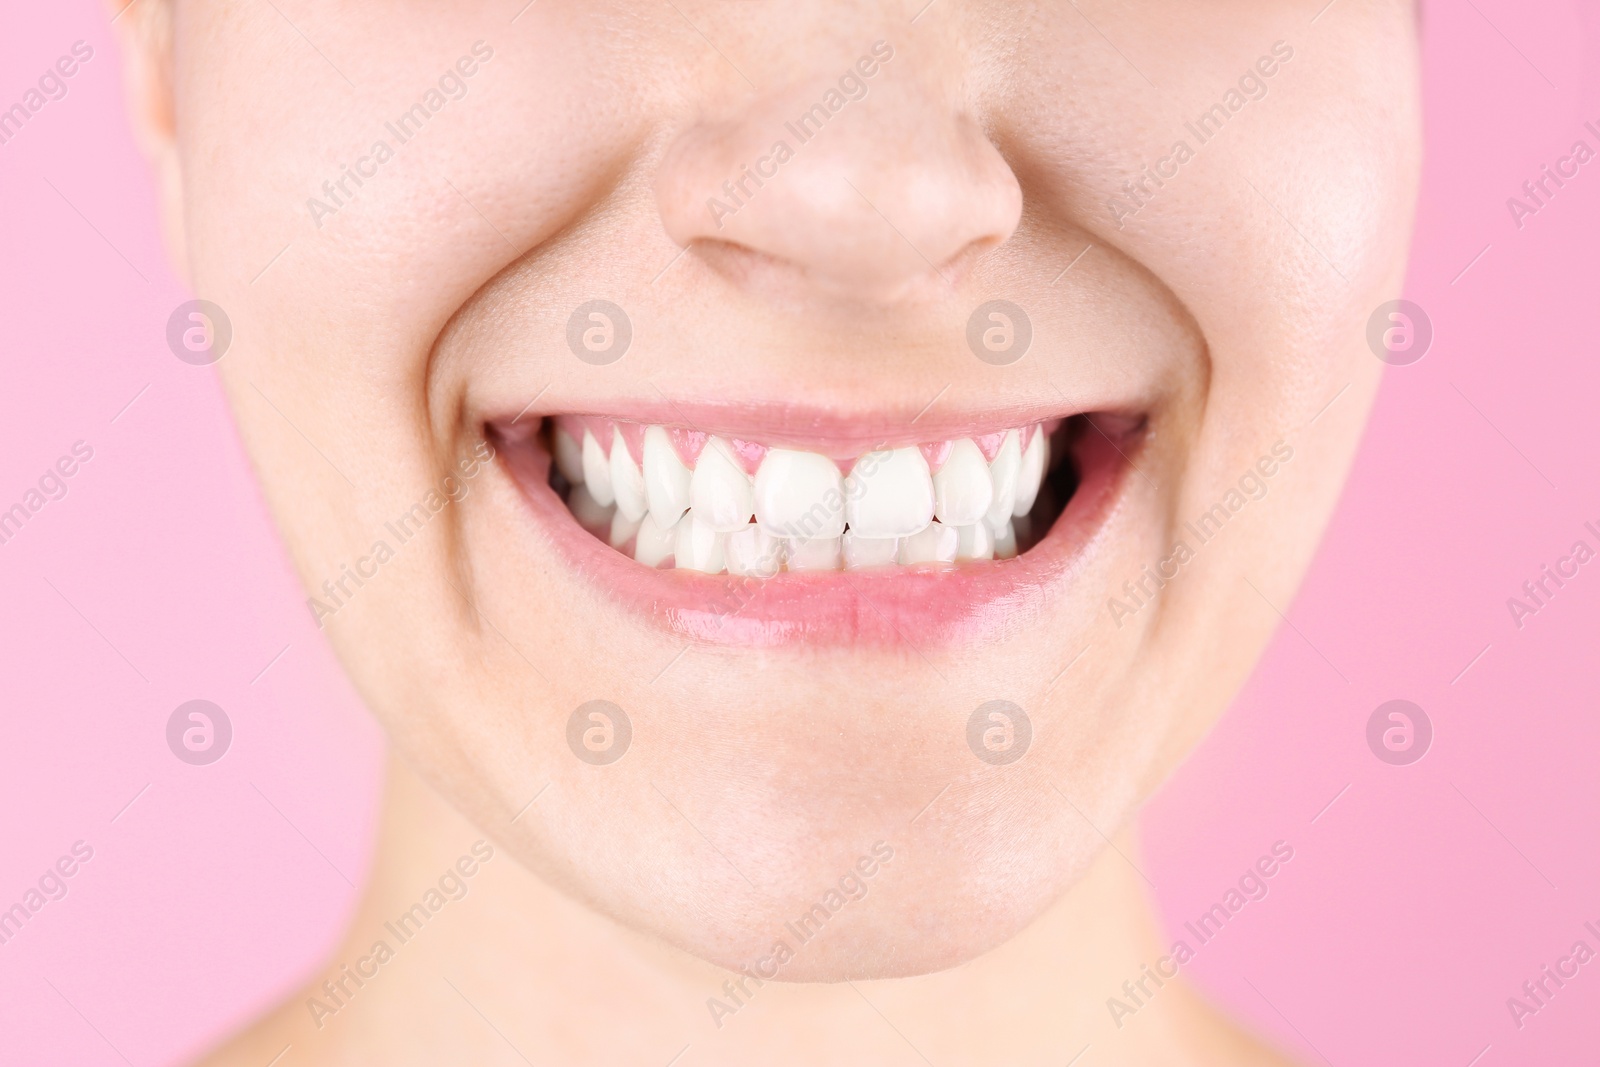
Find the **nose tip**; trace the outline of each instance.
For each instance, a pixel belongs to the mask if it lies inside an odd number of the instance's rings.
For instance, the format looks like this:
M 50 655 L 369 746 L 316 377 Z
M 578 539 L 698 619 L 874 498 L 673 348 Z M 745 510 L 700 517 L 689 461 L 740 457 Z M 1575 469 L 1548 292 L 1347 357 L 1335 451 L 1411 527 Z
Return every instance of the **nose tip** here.
M 961 266 L 976 253 L 1001 244 L 1013 234 L 1021 214 L 1021 190 L 1014 173 L 974 120 L 934 87 L 888 79 L 881 69 L 877 85 L 855 77 L 856 97 L 829 83 L 816 83 L 758 100 L 733 116 L 697 123 L 681 133 L 664 155 L 654 188 L 666 232 L 682 246 L 702 245 L 708 262 L 732 279 L 749 276 L 732 266 L 755 259 L 792 276 L 791 282 L 854 298 L 893 300 L 924 281 L 953 281 Z

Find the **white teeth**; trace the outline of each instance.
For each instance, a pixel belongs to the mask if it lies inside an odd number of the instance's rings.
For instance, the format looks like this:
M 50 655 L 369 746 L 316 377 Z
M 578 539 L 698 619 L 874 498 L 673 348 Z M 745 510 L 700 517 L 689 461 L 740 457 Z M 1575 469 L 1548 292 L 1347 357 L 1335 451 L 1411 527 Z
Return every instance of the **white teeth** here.
M 1042 483 L 1048 457 L 1048 445 L 1043 431 L 1040 427 L 1033 434 L 1032 439 L 1024 453 L 1018 479 L 1016 499 L 1013 508 L 1013 516 L 1024 516 L 1032 510 Z
M 968 438 L 954 442 L 944 464 L 932 480 L 935 497 L 935 517 L 942 523 L 952 526 L 964 526 L 979 522 L 993 502 L 993 487 L 989 466 L 977 444 Z
M 726 563 L 729 573 L 739 576 L 770 577 L 778 572 L 782 559 L 782 543 L 756 525 L 752 524 L 727 536 L 726 549 Z
M 793 571 L 830 571 L 840 569 L 842 562 L 842 537 L 799 539 L 792 538 L 785 541 L 785 564 L 787 569 Z
M 993 499 L 984 517 L 991 530 L 998 531 L 1010 521 L 1015 504 L 1018 477 L 1022 466 L 1022 452 L 1018 430 L 1011 430 L 1006 433 L 994 460 L 990 465 L 990 473 L 994 491 Z
M 611 483 L 609 458 L 592 433 L 586 430 L 582 444 L 582 464 L 584 484 L 595 501 L 602 506 L 611 506 L 616 502 Z
M 838 538 L 844 531 L 844 482 L 837 466 L 832 460 L 816 453 L 772 448 L 765 456 L 754 480 L 754 514 L 762 528 L 775 536 L 810 539 Z
M 584 480 L 581 444 L 564 430 L 556 429 L 553 434 L 554 442 L 554 458 L 558 469 L 568 482 L 574 486 L 583 484 Z
M 725 569 L 725 549 L 727 534 L 719 531 L 697 517 L 692 510 L 676 525 L 675 546 L 675 564 L 678 569 L 689 569 L 711 574 L 719 573 Z
M 958 538 L 955 558 L 959 561 L 984 560 L 993 558 L 995 551 L 995 535 L 985 521 L 955 528 Z
M 999 531 L 994 534 L 994 543 L 993 554 L 995 559 L 1007 559 L 1014 558 L 1017 554 L 1017 536 L 1012 522 L 1007 522 Z
M 620 431 L 614 431 L 609 466 L 612 490 L 619 513 L 635 523 L 642 518 L 647 509 L 643 476 L 639 466 L 633 459 L 627 448 Z
M 659 525 L 653 513 L 647 513 L 639 526 L 636 535 L 634 558 L 639 562 L 649 567 L 656 567 L 666 560 L 673 558 L 675 553 L 676 533 L 674 527 Z
M 658 426 L 651 426 L 645 432 L 642 451 L 645 494 L 650 513 L 663 528 L 673 526 L 690 505 L 691 472 L 679 458 L 665 429 Z
M 897 562 L 899 538 L 872 538 L 859 535 L 848 529 L 842 537 L 841 548 L 844 565 L 847 570 L 884 566 Z
M 923 563 L 954 562 L 957 554 L 959 538 L 956 528 L 932 522 L 921 531 L 903 539 L 900 546 L 898 562 L 906 565 Z
M 870 538 L 892 538 L 914 534 L 927 526 L 934 515 L 934 491 L 926 460 L 917 447 L 867 453 L 857 461 L 846 483 L 846 509 L 849 526 L 858 536 Z
M 637 518 L 628 518 L 619 506 L 612 516 L 609 531 L 609 542 L 612 547 L 620 550 L 632 538 L 636 535 L 641 525 L 641 520 Z
M 751 482 L 728 445 L 719 438 L 712 437 L 706 443 L 695 466 L 690 485 L 691 510 L 701 524 L 721 533 L 736 532 L 748 523 L 755 513 Z
M 579 437 L 557 426 L 551 432 L 554 465 L 571 485 L 566 503 L 579 524 L 644 565 L 767 579 L 783 571 L 830 571 L 1013 558 L 1020 542 L 1032 544 L 1030 512 L 1037 500 L 1049 461 L 1049 444 L 1041 426 L 1033 426 L 1027 447 L 1021 446 L 1025 431 L 1006 430 L 990 462 L 978 441 L 967 437 L 940 446 L 946 457 L 934 475 L 922 446 L 877 450 L 859 457 L 845 477 L 834 460 L 819 453 L 783 448 L 767 449 L 754 476 L 749 476 L 728 439 L 708 437 L 693 468 L 682 462 L 667 427 L 644 427 L 640 461 L 630 454 L 619 425 L 612 423 L 612 447 L 602 448 L 595 433 L 585 428 Z

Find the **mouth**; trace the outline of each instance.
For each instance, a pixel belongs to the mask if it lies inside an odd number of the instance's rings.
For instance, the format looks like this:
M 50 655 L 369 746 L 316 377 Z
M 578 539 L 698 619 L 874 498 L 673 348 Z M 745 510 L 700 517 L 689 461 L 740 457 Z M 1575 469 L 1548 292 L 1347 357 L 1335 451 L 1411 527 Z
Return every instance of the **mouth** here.
M 608 598 L 633 608 L 680 635 L 723 644 L 946 642 L 1027 624 L 1069 580 L 1124 484 L 1124 473 L 1147 433 L 1145 415 L 1113 412 L 1043 413 L 939 427 L 840 427 L 827 416 L 753 419 L 738 426 L 715 411 L 691 420 L 678 405 L 640 417 L 568 413 L 490 420 L 484 428 L 552 547 Z

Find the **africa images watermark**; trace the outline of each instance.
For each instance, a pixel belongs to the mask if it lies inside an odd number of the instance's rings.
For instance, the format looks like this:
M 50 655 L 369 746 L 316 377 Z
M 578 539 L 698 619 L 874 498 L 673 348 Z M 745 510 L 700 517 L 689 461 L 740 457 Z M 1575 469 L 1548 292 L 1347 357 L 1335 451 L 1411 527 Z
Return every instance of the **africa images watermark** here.
M 68 879 L 74 876 L 94 855 L 94 847 L 80 838 L 71 845 L 70 854 L 64 853 L 40 875 L 35 884 L 28 887 L 14 903 L 0 913 L 0 945 L 8 944 L 50 902 L 64 899 L 69 891 Z
M 1264 98 L 1268 92 L 1267 81 L 1294 57 L 1294 48 L 1282 39 L 1272 43 L 1269 55 L 1262 55 L 1223 95 L 1221 100 L 1184 125 L 1185 130 L 1196 140 L 1192 147 L 1187 138 L 1178 139 L 1166 154 L 1144 168 L 1137 178 L 1123 183 L 1122 196 L 1114 195 L 1107 199 L 1106 207 L 1118 229 L 1150 203 L 1166 182 L 1177 177 L 1182 166 L 1194 158 L 1199 148 L 1217 136 L 1232 116 L 1242 111 L 1248 103 Z
M 1525 227 L 1527 218 L 1537 214 L 1550 203 L 1565 185 L 1579 175 L 1583 166 L 1596 157 L 1596 150 L 1582 137 L 1574 141 L 1566 154 L 1556 158 L 1552 164 L 1542 164 L 1539 176 L 1522 183 L 1522 196 L 1508 197 L 1506 204 L 1512 220 L 1519 231 Z M 1584 129 L 1600 143 L 1600 129 L 1594 121 L 1585 121 Z
M 65 98 L 69 91 L 68 81 L 95 56 L 92 46 L 80 39 L 72 44 L 69 55 L 62 55 L 37 78 L 36 85 L 24 91 L 19 101 L 0 111 L 0 145 L 6 144 L 21 132 L 25 125 L 48 104 Z
M 743 1009 L 753 997 L 752 982 L 756 990 L 779 975 L 782 967 L 795 957 L 796 951 L 819 935 L 828 921 L 851 902 L 863 900 L 869 892 L 869 881 L 893 860 L 896 851 L 887 842 L 880 840 L 872 845 L 870 853 L 859 857 L 856 863 L 799 916 L 785 923 L 784 935 L 775 939 L 767 954 L 738 969 L 740 977 L 725 980 L 722 991 L 727 1000 L 714 996 L 708 997 L 706 1003 L 713 1023 L 720 1030 L 726 1018 Z
M 1581 567 L 1596 557 L 1596 550 L 1585 540 L 1580 538 L 1573 543 L 1567 554 L 1560 556 L 1551 564 L 1542 564 L 1538 576 L 1522 583 L 1522 596 L 1508 597 L 1506 605 L 1517 630 L 1524 629 L 1526 617 L 1538 614 L 1568 582 L 1579 576 Z M 1600 543 L 1600 527 L 1591 521 L 1584 524 L 1584 529 Z
M 1193 547 L 1182 537 L 1173 544 L 1168 554 L 1153 565 L 1146 564 L 1137 579 L 1125 581 L 1122 589 L 1127 601 L 1115 596 L 1108 597 L 1108 607 L 1119 630 L 1125 619 L 1136 614 L 1153 601 L 1161 590 L 1179 575 L 1181 568 L 1195 558 L 1200 548 L 1216 537 L 1226 523 L 1252 500 L 1260 500 L 1269 493 L 1268 480 L 1293 458 L 1294 450 L 1286 441 L 1280 440 L 1272 446 L 1270 455 L 1263 455 L 1240 477 L 1236 488 L 1231 488 L 1216 502 L 1183 526 L 1196 542 Z
M 377 577 L 381 566 L 394 558 L 398 549 L 414 538 L 431 519 L 453 503 L 459 503 L 470 491 L 469 480 L 477 476 L 495 454 L 493 446 L 480 440 L 472 456 L 459 460 L 457 468 L 462 476 L 446 475 L 437 487 L 432 487 L 410 507 L 385 524 L 385 531 L 396 540 L 393 547 L 383 537 L 375 540 L 368 552 L 349 564 L 341 564 L 339 576 L 324 581 L 320 587 L 326 602 L 314 596 L 307 598 L 307 604 L 320 630 L 324 620 L 348 605 L 363 585 Z
M 826 90 L 819 101 L 804 111 L 796 119 L 784 122 L 784 128 L 795 141 L 794 147 L 784 138 L 776 140 L 766 154 L 759 157 L 751 165 L 741 165 L 739 175 L 724 182 L 721 191 L 726 200 L 708 196 L 706 206 L 717 228 L 721 229 L 725 218 L 737 213 L 767 181 L 776 177 L 781 167 L 796 157 L 796 147 L 807 143 L 850 103 L 864 99 L 869 91 L 867 81 L 896 55 L 893 46 L 881 39 L 872 44 L 869 54 L 860 56 L 854 65 L 838 78 L 837 85 Z
M 469 854 L 463 854 L 431 884 L 409 908 L 382 926 L 396 941 L 392 947 L 384 937 L 375 941 L 368 952 L 349 965 L 342 964 L 335 976 L 324 981 L 321 988 L 322 995 L 307 998 L 306 1006 L 319 1030 L 324 1026 L 326 1020 L 346 1007 L 365 984 L 378 976 L 380 969 L 394 958 L 399 948 L 417 936 L 425 924 L 449 903 L 466 898 L 470 887 L 468 881 L 494 856 L 494 848 L 485 840 L 480 839 L 471 845 Z
M 1152 964 L 1141 964 L 1139 977 L 1123 982 L 1120 997 L 1114 996 L 1107 999 L 1107 1007 L 1118 1030 L 1124 1026 L 1124 1020 L 1148 1006 L 1165 982 L 1177 977 L 1182 966 L 1190 962 L 1200 948 L 1216 938 L 1227 923 L 1250 903 L 1264 899 L 1269 891 L 1268 881 L 1294 857 L 1294 849 L 1287 841 L 1279 840 L 1273 844 L 1269 854 L 1259 857 L 1213 905 L 1196 919 L 1183 924 L 1196 943 L 1193 947 L 1183 937 L 1176 940 L 1167 954 L 1160 957 Z
M 1535 1015 L 1549 1006 L 1551 1001 L 1567 982 L 1579 976 L 1581 968 L 1596 957 L 1596 953 L 1586 940 L 1580 938 L 1574 942 L 1567 954 L 1557 958 L 1553 966 L 1544 964 L 1535 978 L 1522 982 L 1521 996 L 1507 997 L 1506 1006 L 1513 1022 L 1519 1031 L 1525 1027 L 1527 1017 Z M 1589 934 L 1600 940 L 1600 927 L 1593 921 L 1584 921 L 1584 928 Z
M 6 544 L 16 537 L 33 516 L 45 508 L 49 503 L 63 499 L 69 492 L 68 480 L 94 457 L 94 449 L 85 441 L 80 439 L 72 444 L 69 454 L 61 455 L 52 466 L 46 468 L 33 486 L 22 492 L 20 501 L 0 510 L 0 545 Z
M 494 56 L 494 49 L 480 39 L 472 44 L 469 55 L 463 55 L 437 79 L 437 87 L 429 87 L 417 102 L 383 127 L 395 139 L 392 146 L 386 137 L 375 140 L 368 152 L 342 168 L 340 176 L 323 182 L 321 189 L 324 199 L 308 198 L 307 207 L 318 230 L 322 227 L 324 217 L 335 214 L 355 199 L 366 180 L 376 176 L 379 167 L 393 159 L 400 148 L 419 133 L 432 116 L 441 112 L 449 102 L 462 100 L 468 93 L 468 80 Z

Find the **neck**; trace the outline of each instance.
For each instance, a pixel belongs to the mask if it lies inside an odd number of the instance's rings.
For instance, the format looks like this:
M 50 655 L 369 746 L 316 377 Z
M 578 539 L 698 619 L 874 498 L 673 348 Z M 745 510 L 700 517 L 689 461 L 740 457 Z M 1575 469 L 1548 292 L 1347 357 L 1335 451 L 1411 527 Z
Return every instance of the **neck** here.
M 760 1062 L 764 1064 L 970 1062 L 1068 1062 L 1090 1047 L 1093 1063 L 1277 1063 L 1204 1006 L 1179 978 L 1153 978 L 1148 967 L 1165 954 L 1144 890 L 1131 832 L 1118 839 L 1077 886 L 1022 934 L 984 956 L 942 973 L 912 978 L 830 984 L 756 983 L 619 926 L 549 888 L 498 847 L 486 861 L 482 835 L 401 761 L 391 756 L 383 828 L 368 890 L 344 944 L 304 991 L 245 1042 L 270 1056 L 290 1041 L 303 1062 L 320 1062 L 359 1049 L 368 1062 L 422 1063 L 447 1046 L 456 1062 L 666 1063 L 683 1052 L 682 1065 Z M 431 893 L 448 870 L 473 873 L 447 882 L 453 893 Z

